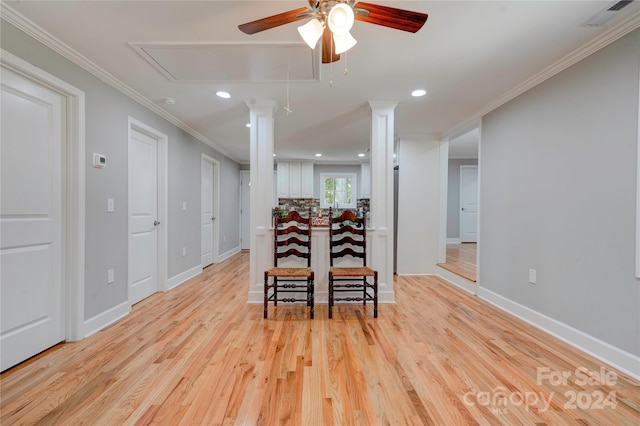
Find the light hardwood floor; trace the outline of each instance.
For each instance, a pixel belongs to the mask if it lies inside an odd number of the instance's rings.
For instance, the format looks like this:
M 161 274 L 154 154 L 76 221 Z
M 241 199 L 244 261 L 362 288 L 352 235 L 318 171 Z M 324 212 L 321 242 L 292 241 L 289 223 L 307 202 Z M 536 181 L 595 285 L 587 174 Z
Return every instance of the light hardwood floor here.
M 99 425 L 144 424 L 171 425 L 258 424 L 324 425 L 352 424 L 427 425 L 512 424 L 565 425 L 636 425 L 640 423 L 640 383 L 478 299 L 434 277 L 399 277 L 395 283 L 396 304 L 381 305 L 377 321 L 372 318 L 372 307 L 353 304 L 336 306 L 333 320 L 327 319 L 326 305 L 316 305 L 316 320 L 309 320 L 305 305 L 270 306 L 269 320 L 262 320 L 262 305 L 248 305 L 248 253 L 241 253 L 222 263 L 208 268 L 202 275 L 169 292 L 156 294 L 134 306 L 130 315 L 81 342 L 61 344 L 0 375 L 1 397 L 1 424 L 76 424 Z
M 446 249 L 446 262 L 437 265 L 473 282 L 476 282 L 477 272 L 477 243 L 463 243 L 461 244 L 447 244 Z

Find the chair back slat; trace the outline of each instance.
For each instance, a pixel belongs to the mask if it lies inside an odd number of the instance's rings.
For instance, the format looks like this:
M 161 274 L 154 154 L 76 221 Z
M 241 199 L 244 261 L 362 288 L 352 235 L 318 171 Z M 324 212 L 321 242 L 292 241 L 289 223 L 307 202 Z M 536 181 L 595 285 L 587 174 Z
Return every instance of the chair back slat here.
M 362 266 L 366 266 L 366 217 L 358 218 L 353 211 L 346 210 L 337 217 L 333 217 L 333 212 L 331 207 L 329 213 L 330 220 L 329 227 L 329 236 L 330 266 L 334 266 L 334 261 L 347 256 L 362 259 Z
M 283 252 L 278 252 L 274 255 L 278 257 L 278 258 L 282 258 L 290 256 L 295 256 L 303 258 L 310 258 L 310 256 L 308 252 L 302 252 L 294 248 L 291 248 Z
M 354 246 L 358 246 L 362 247 L 364 245 L 365 241 L 362 239 L 356 239 L 349 235 L 347 235 L 342 238 L 338 240 L 338 239 L 334 240 L 333 243 L 334 247 L 336 247 L 342 245 L 349 244 Z
M 280 228 L 280 235 L 286 235 L 290 234 L 295 233 L 302 235 L 306 235 L 309 228 L 305 228 L 294 225 L 288 225 L 290 226 Z M 284 222 L 279 222 L 282 223 Z
M 357 251 L 350 247 L 347 247 L 340 250 L 334 250 L 333 255 L 334 258 L 339 258 L 344 257 L 348 255 L 358 258 L 364 258 L 367 254 L 361 251 Z
M 344 224 L 341 226 L 333 230 L 334 235 L 339 235 L 344 233 L 348 233 L 354 235 L 363 235 L 364 233 L 364 228 L 359 227 L 346 224 Z
M 294 236 L 291 236 L 285 240 L 278 240 L 277 243 L 278 247 L 286 246 L 294 244 L 301 246 L 305 246 L 307 245 L 307 241 L 306 239 L 302 240 Z
M 280 217 L 277 211 L 274 220 L 274 242 L 273 246 L 274 254 L 274 267 L 278 267 L 278 260 L 290 257 L 296 257 L 306 260 L 306 266 L 310 268 L 311 262 L 311 235 L 312 231 L 311 224 L 311 209 L 309 209 L 309 213 L 307 218 L 303 218 L 297 211 L 290 211 L 284 217 Z

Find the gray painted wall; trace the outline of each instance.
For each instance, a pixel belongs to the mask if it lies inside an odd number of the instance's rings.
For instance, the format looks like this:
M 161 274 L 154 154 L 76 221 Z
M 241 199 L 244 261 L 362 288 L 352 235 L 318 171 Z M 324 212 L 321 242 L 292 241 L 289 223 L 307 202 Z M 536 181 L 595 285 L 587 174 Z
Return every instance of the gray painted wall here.
M 448 161 L 448 179 L 447 202 L 447 227 L 446 238 L 460 238 L 460 165 L 477 165 L 479 161 L 472 159 L 452 159 Z
M 170 278 L 199 265 L 201 260 L 200 221 L 200 164 L 202 152 L 221 162 L 220 235 L 226 235 L 226 242 L 220 241 L 220 254 L 239 247 L 239 165 L 186 133 L 6 22 L 1 21 L 1 47 L 85 92 L 86 111 L 86 199 L 85 321 L 127 300 L 127 213 L 128 209 L 127 130 L 129 116 L 143 122 L 168 136 L 169 177 L 168 200 L 168 277 Z M 93 152 L 107 155 L 107 166 L 104 170 L 91 167 Z M 110 267 L 115 270 L 115 283 L 106 286 L 106 272 Z M 106 213 L 106 198 L 113 198 L 115 202 L 115 213 Z M 187 246 L 187 257 L 180 256 L 182 246 Z M 182 211 L 182 201 L 187 201 L 188 211 Z
M 479 283 L 483 287 L 637 356 L 640 352 L 640 282 L 634 277 L 636 177 L 640 51 L 640 30 L 636 30 L 489 114 L 483 118 L 480 175 L 480 236 Z M 537 285 L 528 283 L 528 268 L 537 269 Z

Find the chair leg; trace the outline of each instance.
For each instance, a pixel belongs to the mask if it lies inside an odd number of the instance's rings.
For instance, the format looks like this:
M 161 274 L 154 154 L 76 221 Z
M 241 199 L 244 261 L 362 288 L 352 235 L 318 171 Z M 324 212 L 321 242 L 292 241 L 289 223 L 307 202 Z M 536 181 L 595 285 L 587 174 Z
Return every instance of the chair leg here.
M 329 289 L 328 294 L 329 298 L 328 303 L 328 318 L 331 319 L 332 317 L 333 300 L 334 296 L 334 288 L 333 277 L 331 272 L 329 272 Z
M 308 298 L 310 305 L 310 319 L 314 319 L 314 275 L 313 270 L 309 279 L 308 288 Z
M 263 314 L 263 318 L 267 320 L 268 314 L 268 276 L 266 271 L 265 270 L 264 277 L 264 299 Z
M 367 287 L 367 277 L 365 276 L 364 275 L 362 279 L 363 293 L 363 297 L 362 295 L 363 301 L 363 306 L 366 306 Z
M 378 272 L 374 270 L 374 318 L 378 318 Z
M 273 291 L 274 299 L 273 297 L 274 303 L 274 307 L 277 307 L 278 298 L 277 294 L 278 286 L 278 279 L 279 278 L 275 277 L 273 279 Z

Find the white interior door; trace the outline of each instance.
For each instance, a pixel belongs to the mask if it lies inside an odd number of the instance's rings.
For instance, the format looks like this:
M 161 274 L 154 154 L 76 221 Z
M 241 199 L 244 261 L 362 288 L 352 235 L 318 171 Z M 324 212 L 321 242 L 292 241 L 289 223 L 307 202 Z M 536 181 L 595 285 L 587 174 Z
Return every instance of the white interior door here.
M 250 171 L 240 171 L 241 187 L 241 250 L 249 250 L 250 246 L 250 234 L 249 230 L 250 226 Z
M 201 232 L 202 268 L 208 266 L 214 262 L 213 248 L 214 246 L 214 222 L 216 219 L 214 215 L 214 165 L 203 157 L 201 167 Z
M 65 102 L 62 96 L 3 68 L 1 75 L 1 143 L 0 260 L 1 264 L 0 291 L 0 372 L 64 340 L 62 275 L 63 219 L 63 199 L 62 160 Z
M 157 219 L 158 215 L 158 140 L 131 128 L 129 139 L 129 247 L 130 251 L 129 282 L 129 302 L 134 304 L 158 291 L 158 243 L 157 228 L 160 224 Z
M 461 202 L 460 221 L 461 231 L 460 229 L 461 242 L 477 242 L 478 196 L 478 167 L 474 165 L 473 166 L 463 165 L 460 168 L 460 190 Z

